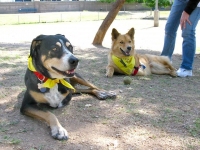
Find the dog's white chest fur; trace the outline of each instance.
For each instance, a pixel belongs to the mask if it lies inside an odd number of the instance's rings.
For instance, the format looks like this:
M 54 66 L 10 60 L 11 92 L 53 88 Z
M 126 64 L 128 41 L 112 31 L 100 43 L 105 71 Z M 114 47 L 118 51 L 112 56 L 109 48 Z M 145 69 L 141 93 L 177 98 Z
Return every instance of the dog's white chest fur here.
M 58 91 L 58 85 L 57 84 L 52 88 L 50 89 L 48 93 L 45 93 L 45 98 L 48 102 L 51 107 L 62 107 L 62 102 L 65 97 Z

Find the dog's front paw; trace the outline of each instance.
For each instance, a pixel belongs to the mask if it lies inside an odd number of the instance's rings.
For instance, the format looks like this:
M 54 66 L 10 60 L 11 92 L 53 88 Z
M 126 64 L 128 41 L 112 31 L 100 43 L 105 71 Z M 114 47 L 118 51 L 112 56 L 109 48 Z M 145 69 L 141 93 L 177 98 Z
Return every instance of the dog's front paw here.
M 115 99 L 116 97 L 116 93 L 112 92 L 103 91 L 99 90 L 101 91 L 97 91 L 96 97 L 97 95 L 98 99 L 102 100 L 109 99 L 107 98 Z
M 110 77 L 111 78 L 113 76 L 114 72 L 114 68 L 112 67 L 107 67 L 106 70 L 106 77 Z
M 106 73 L 106 77 L 111 78 L 113 76 L 111 75 L 107 75 Z
M 61 126 L 53 126 L 55 127 L 51 127 L 51 133 L 53 138 L 60 140 L 68 140 L 68 133 L 66 129 L 65 129 Z
M 108 73 L 107 71 L 106 76 L 106 77 L 110 77 L 109 78 L 113 77 L 113 74 L 112 73 Z

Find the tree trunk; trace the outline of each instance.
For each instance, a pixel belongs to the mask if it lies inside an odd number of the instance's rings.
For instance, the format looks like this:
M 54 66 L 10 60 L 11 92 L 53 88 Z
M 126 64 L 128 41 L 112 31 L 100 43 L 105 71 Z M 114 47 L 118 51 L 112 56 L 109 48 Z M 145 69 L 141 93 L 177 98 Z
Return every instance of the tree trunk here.
M 107 31 L 110 26 L 114 20 L 117 15 L 119 11 L 122 7 L 125 1 L 126 0 L 117 0 L 113 5 L 111 9 L 101 25 L 98 31 L 99 32 L 97 32 L 92 44 L 97 45 L 102 45 L 102 42 Z

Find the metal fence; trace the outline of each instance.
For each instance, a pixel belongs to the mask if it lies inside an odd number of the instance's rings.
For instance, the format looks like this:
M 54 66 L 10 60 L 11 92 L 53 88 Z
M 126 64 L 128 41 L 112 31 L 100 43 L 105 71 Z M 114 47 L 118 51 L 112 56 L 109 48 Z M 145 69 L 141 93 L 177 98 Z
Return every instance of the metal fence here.
M 43 23 L 47 23 L 66 22 L 87 21 L 93 21 L 102 20 L 107 16 L 108 12 L 100 12 L 102 11 L 96 12 L 82 11 L 80 12 L 69 12 L 49 13 L 38 13 L 18 14 L 1 14 L 0 17 L 0 25 L 17 24 L 24 24 Z M 139 19 L 148 17 L 152 17 L 150 11 L 128 12 L 130 11 L 120 11 L 116 17 L 115 19 Z

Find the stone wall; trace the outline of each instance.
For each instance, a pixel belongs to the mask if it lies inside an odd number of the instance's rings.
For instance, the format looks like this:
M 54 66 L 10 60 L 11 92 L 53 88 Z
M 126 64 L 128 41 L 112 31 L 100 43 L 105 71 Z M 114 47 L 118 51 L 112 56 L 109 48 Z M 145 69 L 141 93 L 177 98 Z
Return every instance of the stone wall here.
M 0 5 L 0 14 L 9 14 L 13 13 L 14 14 L 19 13 L 19 9 L 34 9 L 32 8 L 37 9 L 38 14 L 39 13 L 48 12 L 57 12 L 76 11 L 82 11 L 86 10 L 91 11 L 109 11 L 112 6 L 112 4 L 103 3 L 95 1 L 55 1 L 49 2 L 45 1 L 47 2 L 1 2 Z M 145 7 L 141 4 L 131 3 L 127 3 L 129 4 L 124 4 L 122 11 L 124 10 L 129 11 L 148 10 L 150 8 Z

